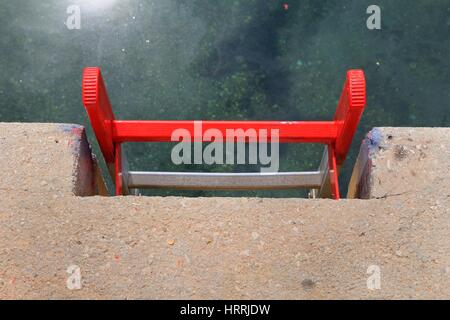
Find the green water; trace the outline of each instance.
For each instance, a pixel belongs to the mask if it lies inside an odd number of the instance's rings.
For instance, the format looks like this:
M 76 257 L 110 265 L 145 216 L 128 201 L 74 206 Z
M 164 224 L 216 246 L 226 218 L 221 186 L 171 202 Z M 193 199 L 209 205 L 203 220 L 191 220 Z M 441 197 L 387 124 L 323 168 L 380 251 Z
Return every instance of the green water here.
M 87 126 L 89 137 L 95 152 L 99 152 L 80 98 L 82 68 L 86 66 L 101 66 L 116 116 L 123 119 L 284 120 L 327 120 L 333 117 L 347 68 L 363 68 L 366 73 L 368 89 L 368 104 L 341 177 L 341 188 L 344 193 L 361 139 L 373 126 L 450 126 L 450 0 L 380 1 L 305 0 L 289 1 L 245 0 L 189 0 L 120 1 L 106 0 L 92 1 L 58 0 L 36 1 L 15 0 L 0 2 L 0 121 L 53 122 L 81 123 Z M 132 169 L 148 170 L 256 171 L 257 166 L 175 166 L 170 159 L 171 144 L 140 145 L 127 145 Z M 319 163 L 322 146 L 281 145 L 281 171 L 315 169 Z M 305 193 L 293 191 L 231 193 L 225 192 L 152 192 L 148 194 L 299 196 Z M 381 9 L 381 30 L 369 30 L 366 25 L 368 5 L 377 4 Z M 67 9 L 73 3 L 81 7 L 81 29 L 70 30 L 65 24 L 69 16 Z

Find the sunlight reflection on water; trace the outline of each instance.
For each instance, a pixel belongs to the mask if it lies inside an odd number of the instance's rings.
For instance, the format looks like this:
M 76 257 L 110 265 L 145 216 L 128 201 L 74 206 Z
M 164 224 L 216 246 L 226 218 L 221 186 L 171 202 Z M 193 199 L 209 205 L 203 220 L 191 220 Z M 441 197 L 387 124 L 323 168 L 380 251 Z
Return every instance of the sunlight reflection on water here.
M 81 9 L 85 9 L 90 11 L 94 11 L 107 9 L 113 6 L 117 1 L 118 0 L 79 0 L 75 2 L 83 8 Z

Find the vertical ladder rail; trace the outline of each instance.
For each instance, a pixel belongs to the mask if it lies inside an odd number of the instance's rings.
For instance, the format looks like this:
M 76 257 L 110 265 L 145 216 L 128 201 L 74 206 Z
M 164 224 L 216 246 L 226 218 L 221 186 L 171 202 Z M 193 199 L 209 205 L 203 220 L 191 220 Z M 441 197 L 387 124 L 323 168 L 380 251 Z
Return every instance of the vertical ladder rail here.
M 327 146 L 328 156 L 328 165 L 329 171 L 328 169 L 329 174 L 331 193 L 332 198 L 338 200 L 340 199 L 339 187 L 338 178 L 338 171 L 336 162 L 336 158 L 335 149 L 334 145 L 329 145 Z
M 108 168 L 111 178 L 115 179 L 115 157 L 116 153 L 112 133 L 112 123 L 115 119 L 105 85 L 99 68 L 95 67 L 84 68 L 82 82 L 82 100 L 98 142 Z
M 324 173 L 324 180 L 318 192 L 318 197 L 332 197 L 335 199 L 339 198 L 339 187 L 338 181 L 339 172 L 345 160 L 348 153 L 366 104 L 366 82 L 363 70 L 349 70 L 343 88 L 334 118 L 335 123 L 337 124 L 338 132 L 335 142 L 325 148 L 321 164 L 318 170 Z M 335 167 L 330 161 L 336 162 Z M 330 155 L 331 149 L 335 155 Z M 336 174 L 331 171 L 334 170 Z
M 362 70 L 348 70 L 347 76 L 337 108 L 334 118 L 334 120 L 338 125 L 338 135 L 335 144 L 335 149 L 337 166 L 340 167 L 345 160 L 355 134 L 366 104 L 366 83 L 364 73 Z
M 124 183 L 123 175 L 123 171 L 122 152 L 121 143 L 116 143 L 115 146 L 115 189 L 116 195 L 121 195 L 125 194 L 123 189 L 123 181 Z

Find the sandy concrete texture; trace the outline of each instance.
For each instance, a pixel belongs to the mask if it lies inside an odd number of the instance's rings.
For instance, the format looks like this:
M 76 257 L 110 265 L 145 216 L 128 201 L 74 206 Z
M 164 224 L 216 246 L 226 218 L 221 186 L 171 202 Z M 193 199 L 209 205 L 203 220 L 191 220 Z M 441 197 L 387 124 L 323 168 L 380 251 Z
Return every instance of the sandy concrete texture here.
M 387 161 L 400 144 L 409 151 L 391 163 L 392 179 L 381 180 L 376 193 L 373 189 L 369 200 L 319 200 L 297 199 L 139 197 L 76 197 L 73 191 L 73 158 L 61 150 L 55 157 L 53 141 L 45 150 L 30 146 L 39 141 L 14 145 L 10 140 L 8 125 L 1 125 L 1 164 L 14 170 L 13 160 L 4 158 L 5 151 L 36 164 L 37 182 L 33 181 L 33 174 L 18 173 L 16 178 L 28 183 L 14 184 L 14 174 L 1 173 L 0 197 L 0 299 L 7 299 L 229 299 L 349 299 L 450 298 L 450 199 L 448 161 L 450 138 L 448 129 L 420 129 L 417 137 L 413 129 L 393 129 L 393 138 L 387 138 L 384 151 L 372 159 L 371 172 L 379 177 Z M 46 125 L 30 125 L 23 132 L 38 132 L 42 141 L 66 138 L 66 133 L 58 135 Z M 80 269 L 81 288 L 75 291 L 68 288 L 67 281 L 74 278 L 66 270 Z M 373 284 L 374 275 L 380 280 L 380 289 L 370 290 L 367 284 Z M 437 165 L 427 166 L 418 163 L 419 159 L 427 159 Z M 48 164 L 30 159 L 49 157 Z M 402 180 L 407 171 L 409 181 L 395 184 L 395 180 Z M 441 131 L 435 136 L 430 136 L 426 132 Z M 437 174 L 433 168 L 445 168 Z M 50 166 L 59 170 L 44 170 Z M 421 139 L 429 136 L 429 143 Z M 40 185 L 43 179 L 48 185 Z
M 360 152 L 355 165 L 347 197 L 352 198 L 377 198 L 389 196 L 424 193 L 430 194 L 442 192 L 450 187 L 442 185 L 441 180 L 447 179 L 450 172 L 450 128 L 394 128 L 384 127 L 371 130 L 361 144 Z
M 24 191 L 30 194 L 43 195 L 49 194 L 86 196 L 107 193 L 97 165 L 86 138 L 85 130 L 81 125 L 67 124 L 6 123 L 0 123 L 0 164 L 2 169 L 0 172 L 1 190 L 14 192 Z

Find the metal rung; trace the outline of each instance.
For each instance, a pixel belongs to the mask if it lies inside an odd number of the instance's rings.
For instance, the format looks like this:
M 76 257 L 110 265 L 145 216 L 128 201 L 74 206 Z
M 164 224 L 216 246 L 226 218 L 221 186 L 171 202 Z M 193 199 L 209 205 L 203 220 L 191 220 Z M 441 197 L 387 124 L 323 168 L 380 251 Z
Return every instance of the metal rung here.
M 293 172 L 271 173 L 201 173 L 195 172 L 191 173 L 187 172 L 142 172 L 130 171 L 127 176 L 128 187 L 133 189 L 142 188 L 159 188 L 182 189 L 237 190 L 250 189 L 279 189 L 302 188 L 320 188 L 322 180 L 322 174 L 320 171 L 308 172 Z

